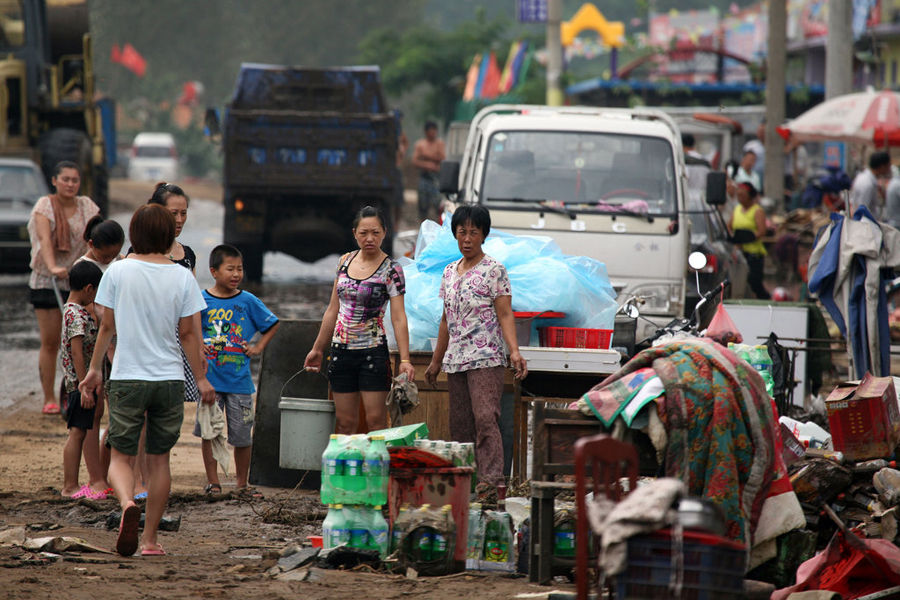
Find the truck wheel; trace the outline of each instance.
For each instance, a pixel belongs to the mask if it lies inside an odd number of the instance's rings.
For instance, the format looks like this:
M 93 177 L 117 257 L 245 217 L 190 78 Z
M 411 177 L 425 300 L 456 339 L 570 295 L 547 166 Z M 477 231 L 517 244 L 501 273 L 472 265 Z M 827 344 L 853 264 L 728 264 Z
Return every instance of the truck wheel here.
M 41 157 L 41 165 L 49 186 L 54 167 L 61 161 L 71 161 L 78 165 L 84 180 L 92 174 L 91 157 L 92 153 L 90 140 L 84 132 L 69 128 L 59 128 L 50 130 L 41 135 L 38 141 L 38 147 Z
M 241 246 L 240 249 L 243 259 L 243 269 L 246 280 L 254 282 L 261 282 L 263 273 L 264 252 L 262 246 Z

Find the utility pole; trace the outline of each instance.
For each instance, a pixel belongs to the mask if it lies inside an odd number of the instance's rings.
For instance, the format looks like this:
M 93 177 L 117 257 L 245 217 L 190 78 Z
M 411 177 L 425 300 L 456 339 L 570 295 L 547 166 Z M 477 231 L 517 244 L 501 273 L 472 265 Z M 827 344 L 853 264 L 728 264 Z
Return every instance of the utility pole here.
M 765 147 L 764 187 L 765 195 L 775 201 L 777 207 L 782 207 L 784 198 L 784 142 L 774 129 L 785 121 L 786 85 L 785 65 L 786 59 L 786 0 L 768 0 L 768 53 L 766 63 L 766 104 Z
M 838 96 L 851 93 L 853 85 L 853 58 L 852 7 L 853 3 L 847 0 L 828 0 L 825 77 L 825 100 Z
M 547 0 L 547 20 L 546 41 L 548 56 L 546 75 L 546 103 L 550 106 L 562 106 L 564 98 L 560 83 L 562 71 L 562 51 L 561 38 L 562 0 Z

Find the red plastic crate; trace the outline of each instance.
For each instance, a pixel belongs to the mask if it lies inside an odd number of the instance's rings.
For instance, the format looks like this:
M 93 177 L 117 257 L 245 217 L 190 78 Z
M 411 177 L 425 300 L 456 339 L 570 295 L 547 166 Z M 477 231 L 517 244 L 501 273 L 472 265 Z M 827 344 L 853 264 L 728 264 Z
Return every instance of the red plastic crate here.
M 539 327 L 540 345 L 544 347 L 567 348 L 603 349 L 609 349 L 611 344 L 613 330 L 560 327 Z

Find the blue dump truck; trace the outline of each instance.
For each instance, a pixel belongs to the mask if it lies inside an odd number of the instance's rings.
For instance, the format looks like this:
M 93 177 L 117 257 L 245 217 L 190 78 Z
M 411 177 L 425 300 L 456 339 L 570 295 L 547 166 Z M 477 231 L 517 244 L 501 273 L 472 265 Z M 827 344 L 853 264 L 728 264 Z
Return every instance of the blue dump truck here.
M 224 242 L 237 246 L 244 255 L 245 276 L 252 281 L 262 280 L 264 252 L 281 251 L 307 262 L 355 248 L 351 230 L 353 217 L 362 205 L 381 207 L 389 228 L 383 249 L 390 254 L 393 229 L 391 206 L 402 196 L 400 175 L 395 163 L 399 127 L 396 117 L 387 107 L 381 88 L 378 67 L 300 68 L 245 63 L 241 68 L 233 96 L 225 111 L 222 127 L 224 158 Z

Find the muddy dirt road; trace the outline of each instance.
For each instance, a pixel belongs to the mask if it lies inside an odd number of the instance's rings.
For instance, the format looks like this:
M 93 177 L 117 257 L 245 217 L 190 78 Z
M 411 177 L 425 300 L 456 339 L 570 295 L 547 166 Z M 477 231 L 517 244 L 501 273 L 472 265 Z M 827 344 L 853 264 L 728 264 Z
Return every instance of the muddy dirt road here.
M 170 600 L 194 598 L 408 598 L 512 598 L 519 594 L 548 593 L 551 588 L 529 585 L 526 579 L 477 574 L 413 580 L 385 573 L 349 572 L 317 569 L 290 571 L 306 580 L 281 580 L 268 577 L 265 572 L 276 563 L 277 553 L 290 544 L 305 543 L 308 535 L 319 534 L 324 511 L 313 492 L 262 487 L 263 499 L 245 500 L 232 497 L 233 478 L 223 478 L 225 495 L 209 497 L 201 493 L 205 483 L 198 440 L 191 435 L 193 412 L 188 409 L 181 439 L 172 452 L 173 493 L 166 516 L 181 520 L 178 532 L 162 532 L 159 538 L 169 555 L 150 558 L 122 558 L 112 553 L 74 551 L 42 553 L 3 541 L 5 536 L 36 538 L 72 535 L 104 550 L 114 547 L 116 532 L 106 528 L 107 517 L 119 508 L 116 501 L 71 500 L 57 495 L 62 482 L 61 455 L 67 432 L 61 418 L 41 415 L 37 376 L 37 328 L 27 300 L 26 276 L 0 276 L 0 435 L 0 598 L 163 598 Z M 319 318 L 327 301 L 334 260 L 310 266 L 276 254 L 266 260 L 267 281 L 256 291 L 279 316 L 291 318 Z M 184 240 L 203 258 L 221 238 L 221 208 L 214 190 L 203 196 L 187 187 L 193 198 Z M 129 206 L 141 202 L 144 190 L 114 185 L 118 219 L 127 222 Z M 198 280 L 205 286 L 205 265 L 198 266 Z

